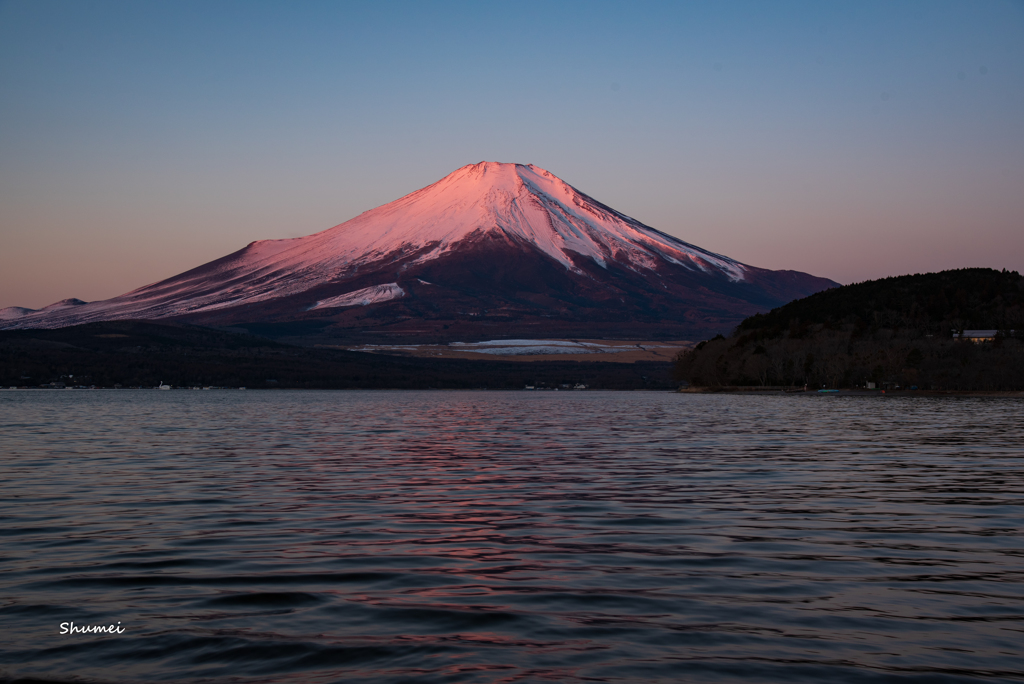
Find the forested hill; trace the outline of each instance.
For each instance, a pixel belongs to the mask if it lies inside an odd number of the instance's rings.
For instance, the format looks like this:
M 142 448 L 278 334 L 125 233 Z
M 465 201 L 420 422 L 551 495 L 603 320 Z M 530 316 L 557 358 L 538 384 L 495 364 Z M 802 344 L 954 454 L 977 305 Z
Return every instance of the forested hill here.
M 1024 390 L 1024 278 L 1016 272 L 987 269 L 962 269 L 889 278 L 830 289 L 744 320 L 729 338 L 720 336 L 678 356 L 675 367 L 676 378 L 697 386 L 753 385 L 831 387 L 913 387 L 950 390 Z M 953 332 L 967 330 L 999 330 L 993 341 L 978 344 L 956 340 Z
M 744 320 L 737 330 L 741 334 L 757 331 L 772 338 L 796 326 L 853 324 L 859 328 L 912 328 L 932 334 L 949 334 L 952 330 L 975 329 L 1021 330 L 1024 326 L 1024 277 L 1014 271 L 970 268 L 930 273 L 892 277 L 829 289 L 790 303 L 763 315 L 759 314 Z

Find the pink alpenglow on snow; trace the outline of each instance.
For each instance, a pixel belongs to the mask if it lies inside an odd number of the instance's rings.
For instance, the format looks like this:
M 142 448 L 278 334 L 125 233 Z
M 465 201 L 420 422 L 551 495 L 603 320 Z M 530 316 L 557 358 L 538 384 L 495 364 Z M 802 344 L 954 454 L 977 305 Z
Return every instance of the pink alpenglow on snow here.
M 601 309 L 664 309 L 641 317 L 685 318 L 697 299 L 714 309 L 698 316 L 697 327 L 714 326 L 723 311 L 730 320 L 833 285 L 831 281 L 793 272 L 773 272 L 742 264 L 657 231 L 594 200 L 543 169 L 530 165 L 483 162 L 460 168 L 434 184 L 319 233 L 292 239 L 256 241 L 239 251 L 179 275 L 105 301 L 86 303 L 70 300 L 36 311 L 9 308 L 0 314 L 0 328 L 56 327 L 110 319 L 177 319 L 205 324 L 279 322 L 329 316 L 345 318 L 344 309 L 390 306 L 392 314 L 420 316 L 493 316 L 498 309 L 506 319 L 538 316 L 585 320 Z M 659 301 L 675 296 L 678 302 L 668 310 Z
M 393 299 L 404 296 L 404 291 L 395 282 L 384 285 L 373 286 L 316 302 L 316 304 L 309 309 L 334 308 L 352 306 L 364 306 Z

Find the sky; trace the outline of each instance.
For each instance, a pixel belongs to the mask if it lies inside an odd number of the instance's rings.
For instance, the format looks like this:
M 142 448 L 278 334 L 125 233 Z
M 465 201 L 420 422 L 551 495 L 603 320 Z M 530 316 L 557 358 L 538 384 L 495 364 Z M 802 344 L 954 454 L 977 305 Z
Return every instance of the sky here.
M 598 200 L 663 232 L 754 266 L 803 271 L 847 283 L 893 275 L 977 266 L 1024 271 L 1024 0 L 791 2 L 344 2 L 0 0 L 0 305 L 38 308 L 63 298 L 106 299 L 236 251 L 253 240 L 299 236 L 322 231 L 479 161 L 533 163 Z

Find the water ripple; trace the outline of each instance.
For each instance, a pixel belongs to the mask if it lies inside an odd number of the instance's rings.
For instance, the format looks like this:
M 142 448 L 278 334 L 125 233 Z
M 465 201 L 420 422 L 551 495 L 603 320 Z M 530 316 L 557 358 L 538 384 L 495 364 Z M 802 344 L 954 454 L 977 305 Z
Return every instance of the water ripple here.
M 0 539 L 0 679 L 114 682 L 663 682 L 1024 682 L 1024 447 L 1024 402 L 1013 399 L 886 399 L 680 395 L 655 393 L 11 391 L 0 393 Z M 121 634 L 59 634 L 60 624 L 122 625 Z

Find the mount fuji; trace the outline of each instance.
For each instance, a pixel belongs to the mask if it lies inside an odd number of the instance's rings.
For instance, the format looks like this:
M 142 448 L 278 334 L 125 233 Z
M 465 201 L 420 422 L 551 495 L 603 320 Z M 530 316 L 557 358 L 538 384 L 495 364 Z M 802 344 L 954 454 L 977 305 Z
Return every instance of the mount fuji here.
M 173 277 L 100 302 L 67 299 L 36 311 L 15 306 L 0 310 L 0 329 L 61 327 L 96 321 L 124 319 L 170 320 L 214 327 L 240 328 L 274 337 L 321 341 L 436 341 L 473 338 L 577 336 L 693 339 L 730 329 L 747 316 L 836 285 L 834 281 L 794 271 L 773 271 L 746 265 L 664 234 L 606 206 L 535 165 L 482 162 L 459 169 L 431 185 L 322 232 L 299 238 L 257 241 L 236 252 Z

